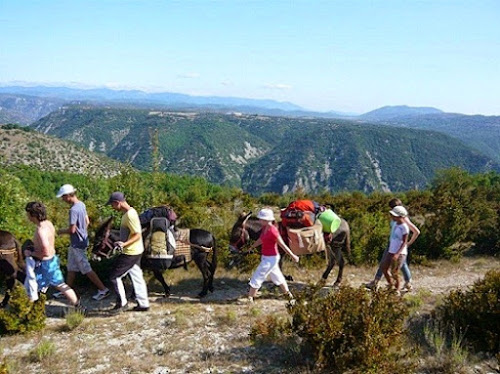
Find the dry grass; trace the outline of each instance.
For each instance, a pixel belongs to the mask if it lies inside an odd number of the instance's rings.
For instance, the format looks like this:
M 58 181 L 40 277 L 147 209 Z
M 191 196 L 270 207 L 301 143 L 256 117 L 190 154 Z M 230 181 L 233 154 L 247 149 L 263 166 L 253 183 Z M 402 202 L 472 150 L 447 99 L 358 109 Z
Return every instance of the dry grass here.
M 277 297 L 273 288 L 267 284 L 263 287 L 262 296 L 252 305 L 240 305 L 235 301 L 246 293 L 249 274 L 241 274 L 234 270 L 217 269 L 215 285 L 216 291 L 201 301 L 195 297 L 201 288 L 201 276 L 198 270 L 190 267 L 188 272 L 179 269 L 166 273 L 173 295 L 168 299 L 161 298 L 161 286 L 150 283 L 151 310 L 146 313 L 128 312 L 112 316 L 105 311 L 113 305 L 112 297 L 100 302 L 91 302 L 90 293 L 87 301 L 90 313 L 79 326 L 70 331 L 64 328 L 66 322 L 64 318 L 48 317 L 46 330 L 39 333 L 3 337 L 0 341 L 0 362 L 6 363 L 10 374 L 23 373 L 171 373 L 261 373 L 308 373 L 308 368 L 297 367 L 298 359 L 292 349 L 284 350 L 277 347 L 259 347 L 252 345 L 249 339 L 249 331 L 257 319 L 269 314 L 286 316 L 285 299 Z M 500 266 L 499 260 L 466 259 L 458 264 L 440 262 L 431 267 L 412 267 L 416 291 L 409 295 L 416 310 L 425 313 L 438 298 L 452 288 L 470 285 L 488 270 Z M 303 287 L 305 283 L 318 281 L 323 269 L 303 270 L 288 262 L 285 271 L 292 274 L 297 281 L 290 283 L 292 290 Z M 356 288 L 371 279 L 375 271 L 374 267 L 360 268 L 349 266 L 345 270 L 344 281 Z M 439 362 L 446 364 L 445 360 L 449 358 L 450 367 L 466 371 L 468 363 L 464 364 L 458 348 L 453 351 L 443 353 Z M 42 359 L 33 361 L 31 354 L 43 340 L 53 343 L 54 350 Z M 60 307 L 60 301 L 49 300 L 48 310 Z M 327 284 L 333 284 L 337 272 L 335 268 Z M 438 359 L 437 355 L 427 357 L 428 363 Z

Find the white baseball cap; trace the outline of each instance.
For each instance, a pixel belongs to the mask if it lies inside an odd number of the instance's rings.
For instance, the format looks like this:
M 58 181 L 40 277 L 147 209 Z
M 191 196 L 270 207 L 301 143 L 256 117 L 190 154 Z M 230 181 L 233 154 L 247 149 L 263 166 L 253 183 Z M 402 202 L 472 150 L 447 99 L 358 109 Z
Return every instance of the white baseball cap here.
M 399 217 L 404 217 L 408 216 L 408 213 L 406 209 L 402 206 L 395 206 L 390 212 L 391 215 Z
M 61 196 L 65 195 L 77 192 L 76 191 L 76 189 L 70 184 L 64 184 L 59 190 L 56 196 L 58 198 L 63 197 Z
M 269 221 L 273 221 L 275 220 L 273 211 L 272 210 L 268 208 L 264 208 L 258 212 L 257 217 L 259 219 Z

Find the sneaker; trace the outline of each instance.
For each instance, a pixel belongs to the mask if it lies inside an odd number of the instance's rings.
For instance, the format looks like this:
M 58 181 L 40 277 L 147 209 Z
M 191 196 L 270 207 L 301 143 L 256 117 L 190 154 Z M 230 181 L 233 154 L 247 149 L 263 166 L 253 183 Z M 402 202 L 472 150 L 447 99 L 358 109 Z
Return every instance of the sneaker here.
M 92 297 L 94 300 L 99 301 L 105 298 L 110 295 L 110 290 L 107 288 L 103 290 L 98 290 L 98 292 Z
M 65 296 L 63 292 L 56 292 L 51 296 L 55 299 L 61 299 L 65 298 Z
M 149 310 L 149 307 L 143 307 L 138 305 L 133 308 L 132 307 L 132 311 L 143 312 L 145 312 Z
M 405 290 L 409 292 L 410 291 L 412 291 L 413 287 L 411 282 L 406 282 L 403 287 L 403 290 Z

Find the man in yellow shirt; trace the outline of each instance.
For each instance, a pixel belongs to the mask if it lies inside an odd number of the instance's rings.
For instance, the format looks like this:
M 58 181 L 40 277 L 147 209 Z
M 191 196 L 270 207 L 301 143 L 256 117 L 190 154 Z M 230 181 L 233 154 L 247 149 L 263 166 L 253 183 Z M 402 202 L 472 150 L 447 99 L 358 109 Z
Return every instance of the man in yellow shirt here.
M 123 276 L 130 275 L 134 289 L 136 298 L 138 305 L 131 310 L 137 311 L 145 311 L 149 310 L 149 302 L 147 288 L 140 265 L 142 254 L 144 250 L 141 227 L 139 217 L 137 211 L 128 204 L 122 192 L 113 192 L 110 197 L 106 205 L 111 205 L 114 210 L 124 213 L 121 221 L 120 230 L 120 241 L 114 243 L 124 249 L 123 251 L 116 259 L 110 274 L 110 278 L 117 296 L 117 302 L 113 310 L 119 312 L 127 309 L 127 300 L 122 280 Z

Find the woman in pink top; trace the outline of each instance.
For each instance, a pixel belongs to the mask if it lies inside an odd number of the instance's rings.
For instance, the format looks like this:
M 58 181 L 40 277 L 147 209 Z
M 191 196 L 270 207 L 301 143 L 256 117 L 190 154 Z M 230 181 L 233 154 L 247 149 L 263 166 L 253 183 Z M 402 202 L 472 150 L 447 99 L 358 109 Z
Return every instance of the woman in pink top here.
M 251 250 L 261 245 L 261 261 L 258 267 L 253 274 L 249 283 L 250 287 L 248 295 L 248 301 L 252 302 L 256 294 L 269 275 L 274 284 L 278 285 L 284 294 L 287 294 L 290 299 L 293 299 L 293 296 L 289 290 L 288 286 L 279 266 L 280 256 L 278 249 L 278 245 L 287 253 L 291 256 L 294 262 L 299 262 L 299 257 L 295 255 L 285 243 L 280 235 L 278 230 L 274 225 L 274 215 L 272 210 L 268 208 L 264 208 L 258 213 L 257 217 L 262 226 L 262 230 L 259 239 L 252 245 Z

